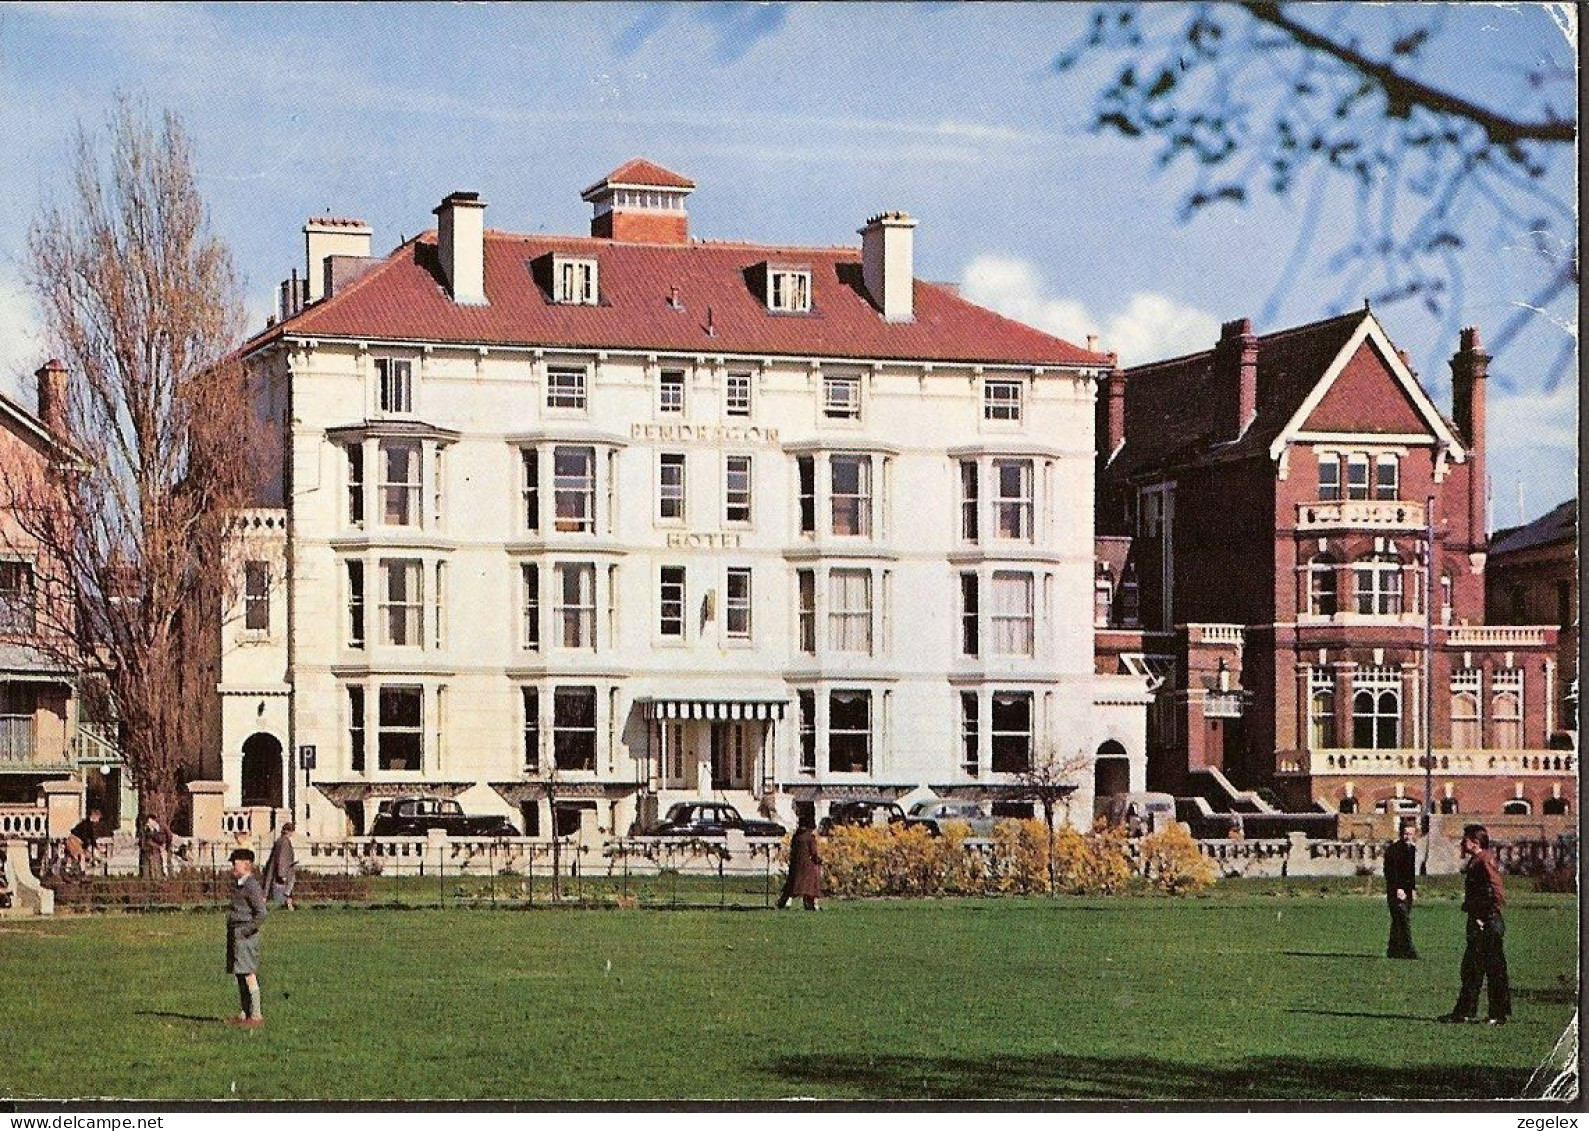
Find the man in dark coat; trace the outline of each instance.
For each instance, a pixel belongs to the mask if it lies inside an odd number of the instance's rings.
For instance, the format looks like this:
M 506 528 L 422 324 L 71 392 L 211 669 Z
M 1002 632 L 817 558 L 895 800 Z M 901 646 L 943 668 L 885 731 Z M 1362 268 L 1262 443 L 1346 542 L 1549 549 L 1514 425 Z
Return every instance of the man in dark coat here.
M 1470 1021 L 1475 1015 L 1481 983 L 1488 982 L 1488 1022 L 1493 1025 L 1505 1024 L 1510 1020 L 1511 1008 L 1508 974 L 1503 945 L 1505 929 L 1502 913 L 1505 897 L 1500 869 L 1491 852 L 1487 831 L 1482 825 L 1469 825 L 1464 828 L 1461 850 L 1467 860 L 1464 866 L 1465 896 L 1462 908 L 1467 913 L 1466 946 L 1461 965 L 1461 987 L 1457 1002 L 1452 1011 L 1439 1020 L 1450 1022 Z
M 1384 857 L 1384 874 L 1391 924 L 1387 955 L 1393 959 L 1418 959 L 1410 931 L 1410 912 L 1416 889 L 1417 875 L 1416 863 L 1415 822 L 1411 820 L 1402 820 L 1399 838 L 1388 845 Z
M 254 870 L 254 852 L 241 848 L 232 852 L 230 859 L 235 883 L 227 916 L 227 971 L 236 976 L 242 1010 L 237 1017 L 228 1019 L 228 1023 L 253 1028 L 263 1025 L 257 974 L 260 956 L 260 930 L 268 909 L 265 896 Z
M 801 897 L 806 910 L 819 911 L 822 882 L 821 861 L 815 829 L 809 819 L 803 818 L 791 841 L 789 853 L 789 870 L 787 879 L 776 905 L 781 911 L 796 894 Z
M 295 910 L 293 891 L 295 883 L 295 857 L 291 838 L 296 826 L 291 820 L 284 824 L 267 860 L 263 878 L 263 889 L 271 900 L 285 905 L 288 911 Z

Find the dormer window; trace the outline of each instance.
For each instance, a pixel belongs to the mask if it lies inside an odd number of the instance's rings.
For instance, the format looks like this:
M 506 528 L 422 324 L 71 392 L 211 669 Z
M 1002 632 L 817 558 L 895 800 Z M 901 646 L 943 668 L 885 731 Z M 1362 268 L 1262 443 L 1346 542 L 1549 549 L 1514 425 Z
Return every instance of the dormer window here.
M 805 313 L 810 311 L 810 272 L 803 270 L 782 269 L 768 267 L 767 305 L 769 310 L 778 312 Z
M 375 364 L 378 377 L 378 409 L 383 414 L 410 414 L 413 410 L 412 387 L 412 362 L 406 359 L 386 358 L 377 358 Z
M 570 259 L 554 256 L 554 299 L 558 304 L 597 305 L 598 287 L 597 261 L 588 259 Z

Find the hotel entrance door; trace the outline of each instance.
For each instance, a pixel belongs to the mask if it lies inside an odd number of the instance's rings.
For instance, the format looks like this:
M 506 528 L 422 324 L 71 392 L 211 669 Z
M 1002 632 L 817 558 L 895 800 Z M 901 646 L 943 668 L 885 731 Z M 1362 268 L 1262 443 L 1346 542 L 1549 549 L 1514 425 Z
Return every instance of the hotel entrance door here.
M 733 722 L 716 722 L 712 724 L 710 742 L 712 787 L 716 790 L 746 790 L 750 788 L 755 747 L 752 727 L 758 725 L 750 722 L 737 721 Z

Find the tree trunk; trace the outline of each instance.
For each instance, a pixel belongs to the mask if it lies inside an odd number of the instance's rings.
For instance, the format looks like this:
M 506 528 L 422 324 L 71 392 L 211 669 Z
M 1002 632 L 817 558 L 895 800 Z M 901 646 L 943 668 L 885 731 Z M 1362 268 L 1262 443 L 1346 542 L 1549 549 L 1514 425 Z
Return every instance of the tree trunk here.
M 1045 824 L 1047 829 L 1047 854 L 1049 891 L 1051 895 L 1055 894 L 1057 886 L 1057 876 L 1055 854 L 1054 808 L 1053 801 L 1045 798 L 1043 804 Z

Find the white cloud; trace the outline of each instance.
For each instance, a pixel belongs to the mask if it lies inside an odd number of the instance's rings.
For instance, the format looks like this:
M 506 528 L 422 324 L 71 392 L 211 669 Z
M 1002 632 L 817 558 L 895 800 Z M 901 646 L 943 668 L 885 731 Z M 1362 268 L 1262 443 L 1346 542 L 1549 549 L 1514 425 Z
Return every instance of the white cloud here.
M 46 360 L 44 342 L 33 301 L 18 276 L 0 266 L 0 390 L 29 404 L 32 397 L 19 395 L 19 391 L 27 387 L 28 377 Z
M 1117 351 L 1123 364 L 1132 365 L 1211 348 L 1218 336 L 1220 323 L 1214 315 L 1153 292 L 1133 293 L 1123 309 L 1106 313 L 1094 312 L 1078 301 L 1050 296 L 1045 280 L 1033 264 L 1021 258 L 982 254 L 970 262 L 962 274 L 962 293 L 967 299 L 1075 343 L 1085 343 L 1088 334 L 1098 334 L 1100 351 Z

